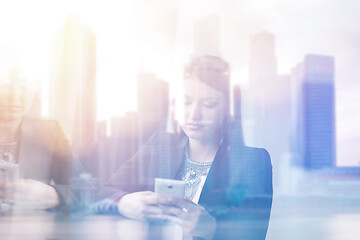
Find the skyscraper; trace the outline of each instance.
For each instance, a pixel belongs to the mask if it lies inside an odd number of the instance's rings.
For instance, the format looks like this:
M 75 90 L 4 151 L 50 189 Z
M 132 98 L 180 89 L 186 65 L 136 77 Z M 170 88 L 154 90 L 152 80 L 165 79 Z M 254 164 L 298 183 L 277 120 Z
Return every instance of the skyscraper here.
M 295 100 L 294 129 L 294 139 L 295 160 L 296 164 L 307 169 L 318 169 L 335 166 L 336 147 L 335 140 L 335 102 L 334 79 L 334 58 L 330 56 L 312 55 L 306 55 L 303 63 L 298 66 L 294 71 L 293 82 L 293 87 Z
M 139 140 L 142 141 L 146 140 L 155 130 L 160 129 L 166 130 L 167 119 L 169 103 L 169 86 L 167 82 L 157 79 L 156 75 L 151 73 L 141 72 L 137 76 L 138 86 L 138 111 L 140 132 L 138 133 L 141 135 Z
M 250 40 L 250 54 L 249 71 L 250 83 L 253 89 L 255 88 L 262 93 L 268 89 L 267 85 L 276 78 L 277 74 L 277 61 L 275 53 L 275 37 L 273 34 L 266 32 L 261 32 L 252 36 Z
M 252 36 L 250 40 L 250 50 L 249 71 L 250 85 L 247 102 L 248 102 L 246 117 L 248 123 L 251 123 L 250 129 L 252 130 L 251 137 L 252 141 L 250 144 L 260 147 L 264 147 L 268 149 L 271 155 L 273 162 L 277 162 L 285 152 L 289 151 L 288 143 L 290 136 L 290 115 L 291 115 L 289 103 L 290 97 L 290 78 L 287 76 L 277 76 L 277 61 L 275 53 L 275 35 L 265 32 L 261 32 Z
M 235 119 L 241 121 L 241 90 L 239 85 L 235 85 L 233 88 L 233 114 Z
M 248 91 L 244 94 L 247 103 L 244 107 L 244 122 L 246 123 L 245 130 L 246 143 L 253 146 L 265 148 L 269 151 L 274 169 L 274 185 L 278 186 L 280 182 L 278 171 L 283 162 L 290 150 L 291 115 L 290 104 L 290 76 L 279 76 L 277 73 L 277 65 L 275 37 L 273 34 L 266 32 L 260 32 L 250 37 L 249 78 L 250 82 Z
M 51 50 L 50 71 L 50 90 L 49 113 L 50 117 L 59 121 L 65 133 L 72 143 L 76 152 L 80 153 L 93 144 L 95 138 L 96 104 L 95 74 L 96 70 L 96 39 L 94 34 L 90 27 L 84 24 L 75 16 L 70 16 L 65 21 L 58 31 L 53 43 Z
M 271 113 L 270 104 L 273 97 L 275 82 L 277 79 L 277 69 L 276 67 L 277 63 L 275 55 L 275 35 L 265 32 L 261 32 L 252 36 L 250 40 L 249 78 L 250 82 L 249 97 L 248 101 L 251 105 L 248 115 L 250 118 L 253 126 L 251 126 L 252 131 L 251 136 L 253 140 L 252 144 L 261 147 L 267 147 L 268 140 L 266 140 L 267 136 L 275 137 L 269 131 L 275 127 L 273 126 L 269 126 L 271 122 L 271 118 L 276 116 Z

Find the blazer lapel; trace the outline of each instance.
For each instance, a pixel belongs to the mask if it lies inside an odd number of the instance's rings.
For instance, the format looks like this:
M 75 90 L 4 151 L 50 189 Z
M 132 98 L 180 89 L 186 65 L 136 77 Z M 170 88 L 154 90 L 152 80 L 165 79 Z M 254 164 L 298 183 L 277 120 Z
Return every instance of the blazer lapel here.
M 21 178 L 28 178 L 45 182 L 48 182 L 50 178 L 51 161 L 51 154 L 52 150 L 49 149 L 50 143 L 46 142 L 47 146 L 43 143 L 47 139 L 41 139 L 43 135 L 36 131 L 36 127 L 32 121 L 24 121 L 22 124 L 18 163 L 19 163 L 20 175 Z
M 228 154 L 229 148 L 227 143 L 223 142 L 220 146 L 217 152 L 209 172 L 207 177 L 199 199 L 199 204 L 210 204 L 217 203 L 225 201 L 225 197 L 221 189 L 226 189 L 229 183 L 229 173 Z

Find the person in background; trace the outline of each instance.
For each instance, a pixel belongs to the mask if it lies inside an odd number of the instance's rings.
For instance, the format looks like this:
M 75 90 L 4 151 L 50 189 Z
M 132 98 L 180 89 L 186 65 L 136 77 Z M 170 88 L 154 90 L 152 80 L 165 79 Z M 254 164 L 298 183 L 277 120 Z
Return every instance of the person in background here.
M 0 190 L 0 203 L 5 204 L 34 209 L 48 209 L 59 208 L 66 205 L 71 200 L 69 184 L 72 172 L 72 155 L 70 145 L 57 122 L 49 120 L 32 119 L 25 117 L 31 108 L 36 88 L 36 82 L 30 80 L 22 75 L 22 71 L 17 67 L 13 68 L 2 69 L 0 76 Z
M 272 168 L 269 154 L 265 149 L 248 147 L 244 145 L 240 121 L 232 121 L 230 114 L 230 89 L 229 64 L 219 57 L 211 56 L 202 56 L 193 58 L 185 68 L 184 73 L 183 117 L 180 132 L 175 134 L 164 132 L 156 132 L 144 146 L 111 177 L 107 185 L 99 190 L 99 198 L 114 202 L 116 206 L 116 211 L 127 218 L 143 220 L 163 220 L 179 224 L 184 232 L 196 237 L 206 239 L 265 239 L 267 231 L 272 202 Z M 159 197 L 154 192 L 154 178 L 164 178 L 181 180 L 185 182 L 185 195 L 184 199 L 173 197 Z

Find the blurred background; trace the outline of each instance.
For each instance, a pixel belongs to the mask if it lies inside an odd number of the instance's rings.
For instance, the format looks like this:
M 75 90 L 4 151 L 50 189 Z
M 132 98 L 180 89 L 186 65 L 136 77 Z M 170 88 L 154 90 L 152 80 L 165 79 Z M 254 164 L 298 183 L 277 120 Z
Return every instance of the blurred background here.
M 251 146 L 267 148 L 272 158 L 274 181 L 274 199 L 268 239 L 357 239 L 360 233 L 358 226 L 360 219 L 360 98 L 360 30 L 356 23 L 360 21 L 360 1 L 312 0 L 295 1 L 279 0 L 265 1 L 237 0 L 191 0 L 78 1 L 13 0 L 0 2 L 0 66 L 20 65 L 41 82 L 29 116 L 55 119 L 59 121 L 77 156 L 83 163 L 87 171 L 102 184 L 126 160 L 158 129 L 171 130 L 176 127 L 176 112 L 173 105 L 180 88 L 183 65 L 191 55 L 211 54 L 222 57 L 230 63 L 233 89 L 232 110 L 234 117 L 242 119 L 245 143 Z

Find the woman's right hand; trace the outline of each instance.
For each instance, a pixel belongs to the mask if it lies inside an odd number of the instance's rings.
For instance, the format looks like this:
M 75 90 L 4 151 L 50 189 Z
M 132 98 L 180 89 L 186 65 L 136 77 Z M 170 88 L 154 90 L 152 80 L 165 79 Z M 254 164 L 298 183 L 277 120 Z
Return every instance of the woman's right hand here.
M 154 192 L 148 191 L 144 191 L 142 192 L 136 192 L 127 194 L 122 197 L 119 201 L 117 205 L 119 213 L 126 217 L 133 219 L 143 220 L 147 219 L 173 221 L 175 222 L 179 220 L 166 209 L 156 204 L 161 201 L 161 197 L 157 196 Z
M 8 182 L 4 187 L 4 185 L 0 187 L 0 199 L 6 203 L 15 204 L 19 207 L 37 209 L 49 209 L 58 206 L 59 202 L 59 196 L 55 189 L 51 186 L 36 180 L 28 179 L 17 179 L 19 180 Z

